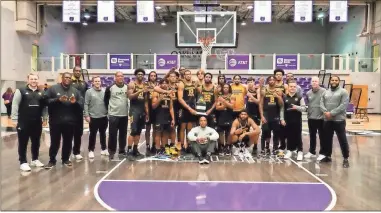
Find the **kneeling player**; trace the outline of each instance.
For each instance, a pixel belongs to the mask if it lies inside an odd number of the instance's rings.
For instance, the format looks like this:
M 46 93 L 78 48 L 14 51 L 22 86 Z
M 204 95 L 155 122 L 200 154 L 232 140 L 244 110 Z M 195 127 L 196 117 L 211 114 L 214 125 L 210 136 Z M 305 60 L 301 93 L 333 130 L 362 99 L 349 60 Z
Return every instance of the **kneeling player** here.
M 155 139 L 155 145 L 156 153 L 164 153 L 164 146 L 168 147 L 168 138 L 170 134 L 173 129 L 175 121 L 174 120 L 174 116 L 173 103 L 171 98 L 169 94 L 165 93 L 160 94 L 154 91 L 152 98 L 152 108 L 156 110 L 155 128 L 156 132 Z M 160 82 L 161 89 L 166 90 L 168 89 L 168 82 L 166 79 L 162 79 Z
M 232 144 L 237 148 L 238 147 L 242 148 L 245 147 L 249 147 L 253 144 L 257 144 L 260 132 L 259 128 L 252 119 L 248 117 L 248 113 L 244 110 L 240 112 L 239 117 L 235 119 L 232 125 L 231 131 L 230 134 Z M 233 155 L 238 155 L 240 150 L 241 151 L 243 150 L 241 149 L 236 149 L 236 150 Z M 248 152 L 246 148 L 244 154 L 248 154 Z M 250 128 L 251 126 L 252 130 Z

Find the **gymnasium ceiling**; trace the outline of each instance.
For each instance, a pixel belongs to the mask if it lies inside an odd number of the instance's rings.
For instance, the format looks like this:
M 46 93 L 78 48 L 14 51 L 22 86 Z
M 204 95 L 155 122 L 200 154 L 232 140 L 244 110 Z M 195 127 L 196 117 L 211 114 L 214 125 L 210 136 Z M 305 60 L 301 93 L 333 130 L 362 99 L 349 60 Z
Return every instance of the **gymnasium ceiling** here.
M 156 20 L 168 22 L 176 22 L 176 11 L 194 11 L 193 2 L 195 1 L 183 0 L 155 0 Z M 214 11 L 237 11 L 237 18 L 238 22 L 245 20 L 253 20 L 253 9 L 248 8 L 248 6 L 252 5 L 254 1 L 219 0 L 220 6 L 211 8 Z M 117 22 L 130 21 L 136 22 L 136 0 L 115 0 L 115 13 Z M 273 20 L 280 22 L 292 22 L 294 14 L 294 1 L 284 0 L 279 0 L 277 1 L 273 0 Z M 95 22 L 97 13 L 96 1 L 90 0 L 82 0 L 82 8 L 83 12 L 86 12 L 92 16 L 87 22 Z M 329 8 L 329 0 L 314 0 L 314 17 L 317 18 L 318 14 L 323 14 L 327 16 Z M 41 1 L 35 1 L 40 4 L 57 6 L 58 11 L 63 9 L 60 7 L 62 1 L 49 0 Z M 349 0 L 348 2 L 350 7 L 357 5 L 365 5 L 365 1 Z

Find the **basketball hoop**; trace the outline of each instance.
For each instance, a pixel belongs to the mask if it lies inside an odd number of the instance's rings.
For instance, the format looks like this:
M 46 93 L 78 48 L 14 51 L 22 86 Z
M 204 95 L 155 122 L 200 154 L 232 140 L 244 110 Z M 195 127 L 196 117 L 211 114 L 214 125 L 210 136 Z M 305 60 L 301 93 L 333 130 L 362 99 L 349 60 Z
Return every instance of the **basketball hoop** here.
M 201 68 L 205 70 L 206 68 L 207 62 L 207 56 L 211 55 L 211 52 L 215 38 L 211 37 L 204 37 L 199 39 L 200 45 L 202 49 L 201 62 Z

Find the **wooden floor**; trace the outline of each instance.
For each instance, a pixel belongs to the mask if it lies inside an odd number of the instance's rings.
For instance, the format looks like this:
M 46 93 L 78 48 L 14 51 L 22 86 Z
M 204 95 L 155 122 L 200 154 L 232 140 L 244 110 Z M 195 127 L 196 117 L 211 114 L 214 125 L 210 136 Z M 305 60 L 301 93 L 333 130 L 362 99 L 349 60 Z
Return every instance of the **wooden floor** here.
M 148 161 L 142 162 L 122 160 L 111 161 L 100 156 L 99 143 L 97 143 L 95 160 L 91 161 L 87 158 L 88 133 L 83 136 L 82 153 L 86 159 L 79 162 L 74 161 L 72 169 L 60 165 L 60 152 L 57 157 L 58 162 L 56 168 L 49 170 L 42 170 L 33 169 L 31 173 L 20 173 L 17 152 L 17 134 L 11 132 L 2 137 L 1 146 L 1 210 L 73 210 L 108 210 L 96 198 L 94 191 L 99 181 L 106 180 L 178 181 L 240 181 L 280 183 L 290 182 L 311 183 L 320 183 L 328 184 L 334 191 L 337 199 L 334 203 L 333 210 L 381 210 L 380 198 L 381 190 L 381 136 L 361 135 L 348 135 L 351 152 L 350 162 L 351 167 L 347 169 L 342 168 L 342 155 L 335 136 L 333 163 L 317 164 L 313 160 L 309 161 L 305 160 L 300 163 L 293 161 L 286 161 L 282 163 L 274 163 L 264 162 L 251 164 L 236 162 L 214 163 L 207 166 L 201 166 L 197 163 Z M 44 163 L 48 162 L 49 133 L 43 133 L 41 145 L 40 160 Z M 309 143 L 308 135 L 303 135 L 305 153 L 308 151 Z M 30 158 L 30 146 L 27 153 Z

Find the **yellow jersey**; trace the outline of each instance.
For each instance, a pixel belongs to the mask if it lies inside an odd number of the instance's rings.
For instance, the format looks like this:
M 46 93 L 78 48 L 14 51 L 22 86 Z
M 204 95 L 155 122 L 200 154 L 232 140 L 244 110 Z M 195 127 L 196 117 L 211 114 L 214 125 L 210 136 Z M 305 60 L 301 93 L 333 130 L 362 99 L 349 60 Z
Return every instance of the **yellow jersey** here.
M 232 97 L 235 97 L 235 104 L 233 107 L 233 111 L 241 111 L 245 109 L 245 98 L 247 91 L 246 87 L 243 85 L 242 84 L 236 85 L 234 83 L 231 85 L 232 91 Z

